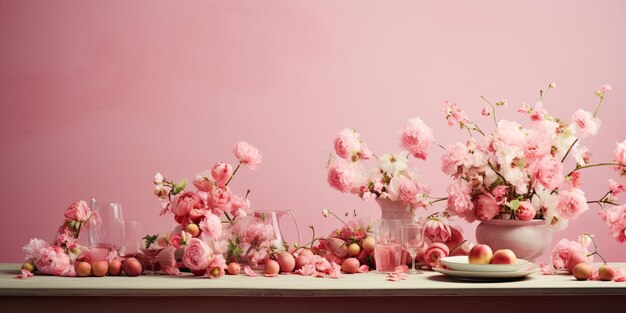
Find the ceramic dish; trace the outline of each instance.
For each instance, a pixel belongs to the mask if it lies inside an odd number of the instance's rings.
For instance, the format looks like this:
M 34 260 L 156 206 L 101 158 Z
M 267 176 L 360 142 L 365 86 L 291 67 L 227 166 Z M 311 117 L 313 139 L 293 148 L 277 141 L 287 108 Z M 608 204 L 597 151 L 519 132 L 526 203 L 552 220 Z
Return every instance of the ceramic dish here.
M 516 271 L 506 272 L 488 272 L 466 271 L 459 271 L 447 269 L 437 268 L 433 268 L 433 271 L 435 271 L 457 279 L 465 280 L 480 281 L 493 281 L 514 280 L 521 279 L 538 271 L 537 267 L 533 265 L 533 266 L 529 268 Z
M 446 257 L 441 259 L 442 264 L 446 266 L 447 268 L 458 271 L 486 272 L 510 272 L 517 271 L 521 269 L 525 268 L 533 264 L 523 259 L 518 259 L 517 264 L 469 264 L 468 257 L 466 256 L 453 256 L 451 257 Z

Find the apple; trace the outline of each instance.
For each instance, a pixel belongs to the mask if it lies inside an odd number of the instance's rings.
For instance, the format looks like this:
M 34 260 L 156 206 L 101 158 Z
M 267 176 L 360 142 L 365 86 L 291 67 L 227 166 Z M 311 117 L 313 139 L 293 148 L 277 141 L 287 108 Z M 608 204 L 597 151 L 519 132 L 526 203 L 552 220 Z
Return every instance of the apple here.
M 241 270 L 241 266 L 239 263 L 235 262 L 232 262 L 228 264 L 228 268 L 227 271 L 229 275 L 236 275 L 240 274 Z
M 111 276 L 119 276 L 122 270 L 122 262 L 118 260 L 111 260 L 109 263 L 108 274 Z
M 271 275 L 278 274 L 280 270 L 280 266 L 278 262 L 270 259 L 269 261 L 268 259 L 265 265 L 265 274 Z
M 82 277 L 86 277 L 90 275 L 91 273 L 92 266 L 88 262 L 80 261 L 81 262 L 76 262 L 75 267 L 75 271 L 77 276 Z
M 142 274 L 143 270 L 143 268 L 139 260 L 133 257 L 130 257 L 125 259 L 122 264 L 122 268 L 124 272 L 128 276 L 138 276 Z
M 196 237 L 200 234 L 200 230 L 197 224 L 190 223 L 192 224 L 188 224 L 185 228 L 185 231 L 192 235 L 192 237 Z
M 494 252 L 493 256 L 491 260 L 491 264 L 517 264 L 517 258 L 513 251 L 509 249 L 502 249 Z
M 288 252 L 283 252 L 279 254 L 278 254 L 276 258 L 276 260 L 278 263 L 280 267 L 280 271 L 282 272 L 289 273 L 293 271 L 296 265 L 295 258 Z
M 616 270 L 611 266 L 607 264 L 602 264 L 598 270 L 598 276 L 600 280 L 605 281 L 609 281 L 613 280 L 616 274 Z
M 100 260 L 92 263 L 92 270 L 93 276 L 100 277 L 101 277 L 105 276 L 109 269 L 109 265 L 108 261 L 104 260 Z
M 356 256 L 360 253 L 361 249 L 361 247 L 356 243 L 351 243 L 348 247 L 348 254 L 351 256 Z
M 477 244 L 469 251 L 468 258 L 470 264 L 489 264 L 493 256 L 492 249 L 488 245 L 482 244 Z
M 573 269 L 572 273 L 577 280 L 587 280 L 591 277 L 593 273 L 593 269 L 591 267 L 588 263 L 578 263 Z
M 569 273 L 573 273 L 573 268 L 580 263 L 588 263 L 589 259 L 584 252 L 578 251 L 574 251 L 576 252 L 571 253 L 570 257 L 567 263 L 567 269 Z
M 375 239 L 372 237 L 366 237 L 362 242 L 362 248 L 367 252 L 373 251 L 375 247 Z
M 341 268 L 342 271 L 348 274 L 353 274 L 358 272 L 360 265 L 359 261 L 355 258 L 348 258 L 343 261 Z

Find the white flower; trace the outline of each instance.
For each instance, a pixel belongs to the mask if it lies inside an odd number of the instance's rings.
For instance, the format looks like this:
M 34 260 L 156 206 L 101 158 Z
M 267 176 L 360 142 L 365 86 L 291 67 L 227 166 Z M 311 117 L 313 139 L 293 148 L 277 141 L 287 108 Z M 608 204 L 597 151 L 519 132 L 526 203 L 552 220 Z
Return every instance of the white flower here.
M 380 157 L 379 165 L 382 170 L 390 176 L 394 176 L 408 168 L 408 160 L 406 156 L 401 153 L 395 154 L 385 154 Z
M 164 180 L 164 178 L 160 172 L 157 172 L 154 177 L 154 181 L 153 179 L 154 184 L 162 184 Z
M 580 146 L 577 142 L 572 149 L 572 154 L 575 159 L 577 164 L 581 166 L 585 166 L 586 165 L 589 158 L 589 151 L 588 147 Z
M 328 217 L 330 215 L 330 211 L 328 209 L 324 209 L 322 210 L 322 214 L 324 217 Z

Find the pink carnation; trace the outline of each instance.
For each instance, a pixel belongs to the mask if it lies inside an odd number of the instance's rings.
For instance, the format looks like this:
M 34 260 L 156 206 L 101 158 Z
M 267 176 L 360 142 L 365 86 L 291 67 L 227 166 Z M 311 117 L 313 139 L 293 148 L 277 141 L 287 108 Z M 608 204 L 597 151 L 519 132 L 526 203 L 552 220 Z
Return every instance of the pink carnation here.
M 401 147 L 407 150 L 416 158 L 424 160 L 427 158 L 429 149 L 434 138 L 433 135 L 433 130 L 419 118 L 414 118 L 409 120 L 402 130 L 401 139 Z
M 534 219 L 534 218 L 536 214 L 536 210 L 534 206 L 532 205 L 530 201 L 522 201 L 519 206 L 517 210 L 515 211 L 515 215 L 519 220 L 523 220 L 526 221 Z
M 453 213 L 465 219 L 469 222 L 473 222 L 475 218 L 474 219 L 473 205 L 470 197 L 471 189 L 471 185 L 467 182 L 463 180 L 458 180 L 451 184 L 447 189 L 448 194 L 447 205 L 447 209 Z
M 205 243 L 201 240 L 197 238 L 191 238 L 189 243 L 185 249 L 182 259 L 185 266 L 189 269 L 198 271 L 206 269 L 211 261 L 212 261 L 213 253 L 210 247 Z
M 258 169 L 261 163 L 262 155 L 257 148 L 246 142 L 242 141 L 234 145 L 232 149 L 233 152 L 241 164 L 248 166 L 253 171 Z
M 424 236 L 434 242 L 446 242 L 451 236 L 451 229 L 447 222 L 444 221 L 439 218 L 428 218 L 424 224 Z
M 219 186 L 214 188 L 208 193 L 207 198 L 207 202 L 210 209 L 215 213 L 220 213 L 225 211 L 230 208 L 233 195 L 229 187 L 225 186 Z
M 68 221 L 85 221 L 90 215 L 90 209 L 86 202 L 81 200 L 81 201 L 70 204 L 72 205 L 64 212 L 65 220 Z
M 469 150 L 466 145 L 460 142 L 456 142 L 448 147 L 442 157 L 442 161 L 441 170 L 446 174 L 452 176 L 458 177 L 462 171 L 461 167 L 469 155 Z
M 534 163 L 534 169 L 533 176 L 534 180 L 542 185 L 546 188 L 551 189 L 556 189 L 563 180 L 562 163 L 558 160 L 553 157 L 544 157 L 544 158 Z
M 525 157 L 532 159 L 539 159 L 545 157 L 551 153 L 552 145 L 552 140 L 550 134 L 549 135 L 545 129 L 541 130 L 537 130 L 527 137 L 524 146 L 524 153 Z
M 575 219 L 582 213 L 589 209 L 585 195 L 582 189 L 574 188 L 570 190 L 563 190 L 559 191 L 558 198 L 557 210 L 561 216 L 567 219 Z
M 499 214 L 501 210 L 501 205 L 499 205 L 496 199 L 493 195 L 487 193 L 483 193 L 474 199 L 475 214 L 478 219 L 484 221 L 491 220 Z
M 205 214 L 204 219 L 200 222 L 199 227 L 202 232 L 202 239 L 209 239 L 216 240 L 221 237 L 222 233 L 222 226 L 220 218 L 216 215 L 209 212 Z
M 365 144 L 361 142 L 360 134 L 354 129 L 346 128 L 339 132 L 336 136 L 334 142 L 334 146 L 336 154 L 341 158 L 354 161 L 361 159 L 367 159 L 371 158 L 372 154 L 371 153 Z
M 622 205 L 620 206 L 615 206 L 599 211 L 599 214 L 609 227 L 608 233 L 615 238 L 618 242 L 623 243 L 626 241 L 626 205 Z
M 329 185 L 334 188 L 342 192 L 348 192 L 352 191 L 355 187 L 354 183 L 354 179 L 355 175 L 354 170 L 345 160 L 341 159 L 334 159 L 329 166 L 327 180 Z
M 39 271 L 43 273 L 58 276 L 62 276 L 71 271 L 72 265 L 69 256 L 65 252 L 63 248 L 59 246 L 50 246 L 43 249 L 36 260 L 35 260 L 34 264 Z
M 587 111 L 581 109 L 576 111 L 575 112 L 572 118 L 572 124 L 574 125 L 577 134 L 579 138 L 584 138 L 588 136 L 595 136 L 600 126 L 600 120 L 592 116 L 592 114 Z
M 202 199 L 196 194 L 193 192 L 189 191 L 181 194 L 176 197 L 172 203 L 171 209 L 174 214 L 179 217 L 186 216 L 190 213 L 192 209 L 200 209 L 204 208 L 204 203 Z
M 216 162 L 211 171 L 211 175 L 215 182 L 218 186 L 223 186 L 228 182 L 231 177 L 233 173 L 233 169 L 231 165 L 229 163 L 221 162 Z

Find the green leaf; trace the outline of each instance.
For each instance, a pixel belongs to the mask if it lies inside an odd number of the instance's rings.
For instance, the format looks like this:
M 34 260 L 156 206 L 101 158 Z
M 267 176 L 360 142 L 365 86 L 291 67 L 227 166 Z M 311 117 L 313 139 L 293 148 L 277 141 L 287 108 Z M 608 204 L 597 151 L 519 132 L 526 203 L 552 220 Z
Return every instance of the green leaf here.
M 181 191 L 185 189 L 187 185 L 187 180 L 186 178 L 182 178 L 178 183 L 177 186 Z
M 158 238 L 158 234 L 154 235 L 147 235 L 142 238 L 143 239 L 144 239 L 146 244 L 145 245 L 145 249 L 149 249 L 150 245 L 151 245 L 156 242 L 157 238 Z

